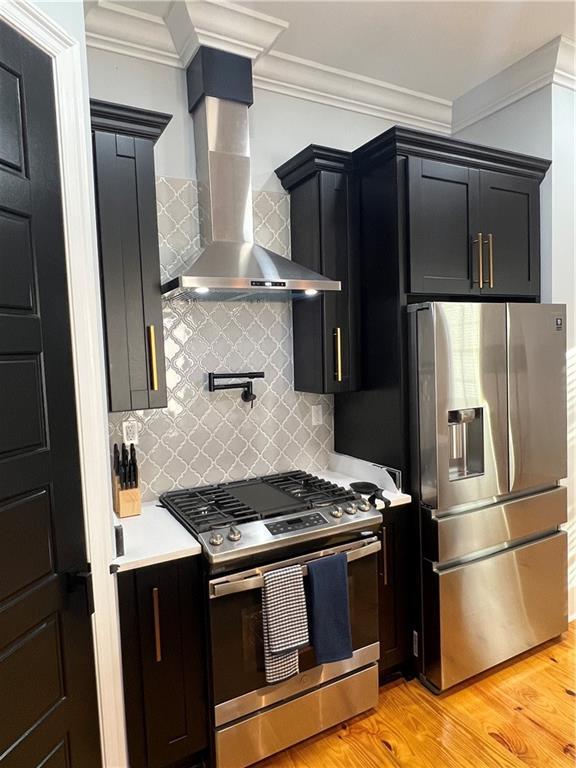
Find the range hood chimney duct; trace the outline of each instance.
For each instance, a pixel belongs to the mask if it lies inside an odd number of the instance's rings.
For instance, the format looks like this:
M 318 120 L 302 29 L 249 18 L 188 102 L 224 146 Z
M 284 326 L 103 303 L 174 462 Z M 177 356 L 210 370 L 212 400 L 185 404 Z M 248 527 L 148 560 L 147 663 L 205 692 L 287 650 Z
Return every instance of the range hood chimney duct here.
M 270 298 L 290 298 L 294 295 L 314 295 L 320 291 L 341 290 L 340 282 L 331 280 L 254 243 L 248 107 L 253 103 L 251 60 L 237 55 L 201 46 L 187 69 L 189 110 L 193 115 L 199 202 L 202 213 L 200 232 L 205 248 L 185 274 L 174 278 L 162 286 L 162 293 L 168 297 L 185 294 L 196 297 L 203 294 L 213 298 L 246 298 L 265 294 Z

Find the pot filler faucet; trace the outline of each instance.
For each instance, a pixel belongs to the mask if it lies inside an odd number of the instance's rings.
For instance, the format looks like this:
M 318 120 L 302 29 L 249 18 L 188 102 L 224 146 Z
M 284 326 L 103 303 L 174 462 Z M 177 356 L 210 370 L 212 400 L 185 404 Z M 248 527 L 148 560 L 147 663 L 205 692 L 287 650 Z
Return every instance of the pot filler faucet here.
M 242 389 L 241 398 L 244 403 L 249 403 L 252 409 L 256 398 L 256 394 L 254 394 L 252 380 L 258 378 L 264 378 L 264 372 L 230 373 L 218 373 L 210 372 L 208 375 L 210 392 L 232 389 Z M 248 379 L 247 381 L 232 383 L 216 384 L 214 380 L 221 379 L 234 379 L 237 378 L 243 378 Z

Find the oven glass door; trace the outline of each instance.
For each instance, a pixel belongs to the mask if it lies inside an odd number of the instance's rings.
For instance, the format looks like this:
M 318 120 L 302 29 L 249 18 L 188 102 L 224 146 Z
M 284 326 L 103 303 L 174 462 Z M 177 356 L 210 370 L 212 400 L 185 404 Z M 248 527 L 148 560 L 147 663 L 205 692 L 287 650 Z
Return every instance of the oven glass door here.
M 209 601 L 211 633 L 213 696 L 215 706 L 266 686 L 262 628 L 262 602 L 261 579 L 252 579 L 257 586 L 247 588 L 249 579 L 242 579 L 243 574 L 235 574 L 232 578 L 246 582 L 239 591 L 215 595 L 214 582 L 210 583 L 211 597 Z M 352 643 L 355 651 L 378 642 L 378 577 L 377 562 L 378 544 L 372 544 L 348 554 L 348 580 Z M 300 673 L 317 666 L 313 647 L 308 646 L 300 650 Z M 347 547 L 338 547 L 338 551 L 346 551 Z M 329 555 L 330 550 L 317 555 Z M 277 563 L 277 568 L 289 563 Z M 305 574 L 305 588 L 309 579 Z M 306 559 L 316 559 L 313 554 Z

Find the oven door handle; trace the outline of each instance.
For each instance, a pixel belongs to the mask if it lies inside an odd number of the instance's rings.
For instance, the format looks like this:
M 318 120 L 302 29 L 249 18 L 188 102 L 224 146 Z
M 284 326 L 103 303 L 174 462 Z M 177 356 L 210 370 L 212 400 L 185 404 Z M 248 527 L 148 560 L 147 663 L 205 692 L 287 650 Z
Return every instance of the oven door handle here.
M 307 563 L 328 556 L 342 552 L 346 554 L 348 563 L 358 560 L 378 552 L 381 548 L 381 542 L 373 538 L 361 544 L 349 549 L 345 547 L 326 550 L 322 552 L 283 562 L 273 566 L 267 566 L 264 570 L 268 572 L 293 565 L 302 565 L 303 575 L 308 573 Z M 244 573 L 236 574 L 230 577 L 209 582 L 209 597 L 212 599 L 235 593 L 263 588 L 263 574 L 255 570 Z

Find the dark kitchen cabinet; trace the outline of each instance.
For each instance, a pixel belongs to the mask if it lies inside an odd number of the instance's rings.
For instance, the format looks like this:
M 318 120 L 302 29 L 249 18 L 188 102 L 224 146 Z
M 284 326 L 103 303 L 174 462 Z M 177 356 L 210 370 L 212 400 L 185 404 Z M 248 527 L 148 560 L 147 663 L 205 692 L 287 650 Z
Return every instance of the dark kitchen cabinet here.
M 379 612 L 380 672 L 383 676 L 406 666 L 408 657 L 409 639 L 410 596 L 414 594 L 416 584 L 415 571 L 417 560 L 410 545 L 413 521 L 415 517 L 411 504 L 382 510 L 383 522 L 380 533 L 382 547 L 379 559 Z
M 306 297 L 293 301 L 294 383 L 295 390 L 319 393 L 335 393 L 351 391 L 357 388 L 358 367 L 356 358 L 358 353 L 356 311 L 357 282 L 353 257 L 354 239 L 353 211 L 354 192 L 350 154 L 311 145 L 276 170 L 284 188 L 290 192 L 291 230 L 291 259 L 342 283 L 340 292 L 327 292 L 311 298 Z
M 492 171 L 480 170 L 479 196 L 480 217 L 478 227 L 482 234 L 483 243 L 482 258 L 485 277 L 481 293 L 508 297 L 525 296 L 537 296 L 540 292 L 540 231 L 539 180 Z
M 409 246 L 408 261 L 410 280 L 409 291 L 415 294 L 465 296 L 491 294 L 504 297 L 539 296 L 539 181 L 532 178 L 413 156 L 408 156 L 408 206 Z
M 439 295 L 448 294 L 467 294 L 479 285 L 479 275 L 475 273 L 471 250 L 472 233 L 478 232 L 478 171 L 469 168 L 419 157 L 408 157 L 408 214 L 410 249 L 409 258 L 410 292 Z
M 117 574 L 118 585 L 126 719 L 130 768 L 146 768 L 189 767 L 197 764 L 208 744 L 206 703 L 202 584 L 198 558 L 188 558 Z
M 170 119 L 168 115 L 92 100 L 91 105 L 97 215 L 108 379 L 109 411 L 119 411 L 166 407 L 167 401 L 155 186 L 154 145 Z

